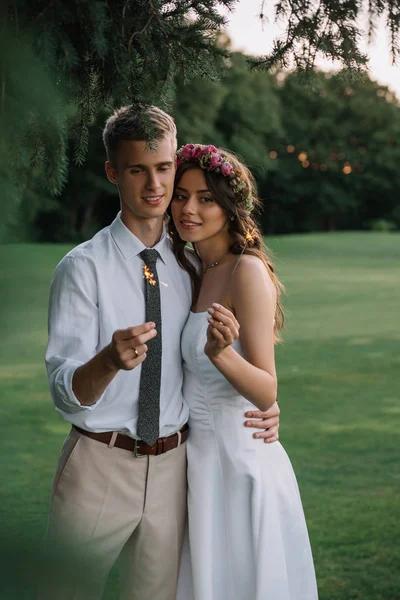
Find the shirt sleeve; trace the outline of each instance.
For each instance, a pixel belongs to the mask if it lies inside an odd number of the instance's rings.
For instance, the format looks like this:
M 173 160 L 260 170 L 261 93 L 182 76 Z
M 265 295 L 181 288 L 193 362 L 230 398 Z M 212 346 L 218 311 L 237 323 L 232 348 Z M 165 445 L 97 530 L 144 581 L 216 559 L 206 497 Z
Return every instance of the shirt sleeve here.
M 93 410 L 99 403 L 103 396 L 90 406 L 82 406 L 72 390 L 72 380 L 75 369 L 93 358 L 98 351 L 99 329 L 99 320 L 96 277 L 94 266 L 89 259 L 66 256 L 59 264 L 56 269 L 50 287 L 48 322 L 48 342 L 45 358 L 51 394 L 56 407 L 60 412 L 71 413 Z

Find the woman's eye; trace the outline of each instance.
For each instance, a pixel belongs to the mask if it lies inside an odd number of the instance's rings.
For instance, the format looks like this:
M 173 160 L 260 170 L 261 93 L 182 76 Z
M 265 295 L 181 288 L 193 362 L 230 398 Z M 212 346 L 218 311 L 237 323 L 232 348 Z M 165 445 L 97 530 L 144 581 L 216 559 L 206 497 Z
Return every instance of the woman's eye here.
M 180 194 L 175 194 L 173 198 L 174 200 L 181 201 L 185 200 L 186 197 L 184 195 Z
M 213 198 L 209 197 L 203 197 L 199 199 L 201 200 L 201 202 L 207 203 L 214 202 Z

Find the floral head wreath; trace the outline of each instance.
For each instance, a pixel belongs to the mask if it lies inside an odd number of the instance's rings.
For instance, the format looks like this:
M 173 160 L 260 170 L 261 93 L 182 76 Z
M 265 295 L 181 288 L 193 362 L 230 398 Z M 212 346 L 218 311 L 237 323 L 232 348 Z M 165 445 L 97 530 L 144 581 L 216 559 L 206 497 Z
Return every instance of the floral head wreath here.
M 226 178 L 235 195 L 248 211 L 253 210 L 253 200 L 247 184 L 243 180 L 240 173 L 234 166 L 229 159 L 221 155 L 215 146 L 189 143 L 181 147 L 177 152 L 177 167 L 179 168 L 182 164 L 189 163 L 194 163 L 204 170 L 211 171 L 221 175 Z

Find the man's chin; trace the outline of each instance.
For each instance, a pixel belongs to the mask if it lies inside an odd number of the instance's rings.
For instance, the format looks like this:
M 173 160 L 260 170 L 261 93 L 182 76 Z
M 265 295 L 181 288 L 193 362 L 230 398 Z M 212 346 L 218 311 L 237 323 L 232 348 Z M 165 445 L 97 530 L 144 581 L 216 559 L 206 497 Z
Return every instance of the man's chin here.
M 157 218 L 164 217 L 165 214 L 167 209 L 167 204 L 163 203 L 163 204 L 156 206 L 143 206 L 142 213 L 143 217 L 151 219 L 152 218 Z

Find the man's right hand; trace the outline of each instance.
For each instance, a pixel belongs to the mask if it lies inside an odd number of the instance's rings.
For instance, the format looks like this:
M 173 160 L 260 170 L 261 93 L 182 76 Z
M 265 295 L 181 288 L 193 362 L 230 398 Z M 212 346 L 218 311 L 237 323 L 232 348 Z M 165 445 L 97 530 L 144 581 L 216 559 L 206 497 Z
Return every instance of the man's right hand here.
M 102 349 L 99 353 L 86 363 L 75 370 L 72 381 L 73 391 L 82 406 L 90 406 L 97 401 L 120 370 L 132 370 L 146 359 L 147 347 L 146 342 L 157 335 L 153 321 L 137 326 L 115 331 L 110 344 Z
M 115 331 L 112 337 L 112 340 L 108 347 L 108 354 L 114 368 L 128 371 L 133 369 L 143 362 L 147 355 L 148 348 L 146 342 L 156 336 L 155 324 L 152 321 L 141 325 Z

